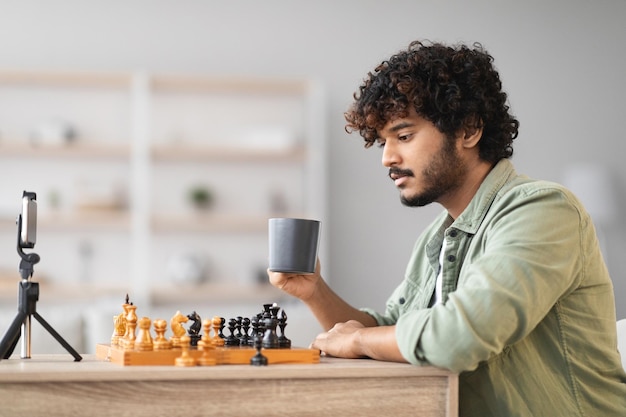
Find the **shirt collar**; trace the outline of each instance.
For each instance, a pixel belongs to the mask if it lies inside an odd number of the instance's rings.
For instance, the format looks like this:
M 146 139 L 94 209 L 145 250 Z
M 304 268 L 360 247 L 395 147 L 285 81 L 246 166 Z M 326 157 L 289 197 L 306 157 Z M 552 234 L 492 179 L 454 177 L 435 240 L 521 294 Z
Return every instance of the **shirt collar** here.
M 475 234 L 499 191 L 512 177 L 517 176 L 511 160 L 503 159 L 496 164 L 485 178 L 478 190 L 468 205 L 451 226 L 470 234 Z

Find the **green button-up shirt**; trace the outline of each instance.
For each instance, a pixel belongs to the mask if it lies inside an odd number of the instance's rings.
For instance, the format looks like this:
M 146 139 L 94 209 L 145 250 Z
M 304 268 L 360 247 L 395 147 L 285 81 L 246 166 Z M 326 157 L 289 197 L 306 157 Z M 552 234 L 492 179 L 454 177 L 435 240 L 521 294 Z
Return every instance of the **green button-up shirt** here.
M 562 416 L 626 417 L 626 378 L 617 348 L 616 323 L 613 287 L 598 244 L 594 227 L 589 216 L 576 198 L 562 186 L 517 175 L 510 161 L 502 160 L 493 168 L 464 212 L 455 221 L 444 212 L 417 240 L 403 281 L 388 300 L 384 315 L 365 309 L 382 325 L 395 324 L 398 344 L 404 358 L 415 365 L 434 365 L 460 373 L 460 415 L 465 417 Z M 442 302 L 430 307 L 439 267 L 439 255 L 444 238 L 446 242 L 442 268 Z

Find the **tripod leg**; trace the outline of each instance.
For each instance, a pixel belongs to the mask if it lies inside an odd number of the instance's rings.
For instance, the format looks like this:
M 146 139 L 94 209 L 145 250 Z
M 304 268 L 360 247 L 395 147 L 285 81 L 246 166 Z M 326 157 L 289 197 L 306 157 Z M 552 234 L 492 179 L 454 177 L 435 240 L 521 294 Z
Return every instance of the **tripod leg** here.
M 45 320 L 43 317 L 36 312 L 32 314 L 39 322 L 58 342 L 74 357 L 75 361 L 81 361 L 82 357 L 62 338 L 60 334 L 55 331 Z
M 20 311 L 15 317 L 13 321 L 7 330 L 0 344 L 0 359 L 8 359 L 12 354 L 16 346 L 20 336 L 21 332 L 21 326 L 25 319 L 27 315 L 26 313 Z

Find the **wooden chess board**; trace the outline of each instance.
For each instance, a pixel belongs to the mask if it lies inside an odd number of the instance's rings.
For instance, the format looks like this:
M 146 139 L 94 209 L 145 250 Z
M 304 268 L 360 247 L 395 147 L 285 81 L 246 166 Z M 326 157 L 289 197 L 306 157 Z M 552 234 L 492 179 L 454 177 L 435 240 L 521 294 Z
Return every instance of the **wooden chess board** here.
M 178 348 L 163 350 L 142 351 L 134 350 L 126 350 L 120 347 L 107 344 L 96 344 L 96 357 L 100 360 L 109 361 L 124 366 L 174 366 L 176 359 L 182 355 L 182 349 Z M 319 350 L 314 349 L 293 347 L 282 349 L 263 349 L 262 353 L 268 360 L 268 364 L 304 364 L 319 363 L 320 357 Z M 215 365 L 244 364 L 250 364 L 250 359 L 257 353 L 253 347 L 216 347 L 209 350 L 208 355 L 214 359 Z M 188 349 L 189 355 L 198 361 L 205 353 L 198 349 Z

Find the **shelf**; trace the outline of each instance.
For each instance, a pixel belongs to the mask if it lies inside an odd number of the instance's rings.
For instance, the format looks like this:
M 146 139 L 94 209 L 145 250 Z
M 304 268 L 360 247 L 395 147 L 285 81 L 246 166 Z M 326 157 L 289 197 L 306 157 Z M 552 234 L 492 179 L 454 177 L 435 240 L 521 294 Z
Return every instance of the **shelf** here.
M 105 231 L 129 231 L 130 217 L 128 212 L 124 210 L 81 210 L 79 211 L 60 211 L 56 213 L 39 214 L 37 223 L 39 230 L 50 232 L 74 232 L 100 230 Z M 10 218 L 4 217 L 0 218 L 0 231 L 16 230 L 16 218 Z
M 62 71 L 56 72 L 48 72 L 17 70 L 0 70 L 0 84 L 5 85 L 22 85 L 30 87 L 37 86 L 80 87 L 121 88 L 128 87 L 132 79 L 131 75 L 127 73 L 107 73 L 103 72 L 99 73 L 71 72 Z
M 207 93 L 208 92 L 215 93 L 222 92 L 229 93 L 262 94 L 299 95 L 305 95 L 309 86 L 307 82 L 299 80 L 280 80 L 256 78 L 221 77 L 163 75 L 155 75 L 152 79 L 151 87 L 158 92 L 171 91 L 179 91 Z
M 228 284 L 206 283 L 201 285 L 173 284 L 161 285 L 148 289 L 151 306 L 156 307 L 170 305 L 184 306 L 189 304 L 242 303 L 249 303 L 260 306 L 265 303 L 272 302 L 279 303 L 289 296 L 269 284 Z M 125 294 L 129 293 L 129 288 L 96 284 L 88 284 L 74 283 L 70 285 L 55 285 L 35 280 L 40 283 L 41 294 L 47 304 L 68 302 L 93 302 L 99 298 L 119 298 L 121 306 Z M 19 283 L 19 277 L 16 271 L 14 278 L 0 280 L 0 303 L 12 305 L 16 300 L 16 293 Z
M 266 233 L 268 218 L 273 216 L 259 216 L 219 214 L 208 211 L 206 213 L 200 212 L 193 212 L 187 215 L 175 214 L 171 214 L 167 215 L 163 214 L 153 216 L 153 228 L 156 233 L 187 233 L 191 232 L 202 233 Z
M 6 142 L 0 143 L 0 157 L 22 157 L 45 158 L 68 158 L 72 159 L 95 158 L 128 158 L 130 154 L 129 146 L 125 145 L 118 145 L 86 143 L 74 143 L 63 145 L 35 145 Z
M 173 284 L 156 287 L 151 290 L 150 302 L 154 306 L 172 305 L 199 304 L 231 303 L 235 302 L 240 303 L 249 303 L 260 306 L 265 303 L 272 302 L 278 303 L 288 297 L 285 293 L 268 284 L 249 285 L 222 284 L 208 283 L 207 284 L 195 285 Z
M 287 162 L 297 163 L 304 161 L 307 152 L 300 146 L 283 149 L 255 149 L 251 147 L 232 148 L 203 146 L 187 144 L 183 145 L 157 145 L 152 150 L 153 160 L 162 162 L 201 161 L 247 162 L 252 161 Z M 66 158 L 128 158 L 131 153 L 128 145 L 110 145 L 81 143 L 62 145 L 35 145 L 6 142 L 0 144 L 0 157 Z
M 266 149 L 268 150 L 249 148 L 244 147 L 238 148 L 213 147 L 185 144 L 175 145 L 163 145 L 155 146 L 152 151 L 152 155 L 155 161 L 160 161 L 164 162 L 169 161 L 173 162 L 188 161 L 205 161 L 242 162 L 256 161 L 277 162 L 293 162 L 295 163 L 304 161 L 307 152 L 301 147 L 294 147 L 283 149 Z
M 47 305 L 56 304 L 62 304 L 68 302 L 76 303 L 85 302 L 92 303 L 99 298 L 119 298 L 122 302 L 129 289 L 116 286 L 111 286 L 90 284 L 72 283 L 72 285 L 62 285 L 47 283 L 45 279 L 37 278 L 33 278 L 33 282 L 38 282 L 40 287 L 40 301 Z M 16 271 L 14 276 L 4 278 L 0 280 L 0 305 L 9 305 L 17 300 L 16 294 L 18 289 L 20 278 Z

